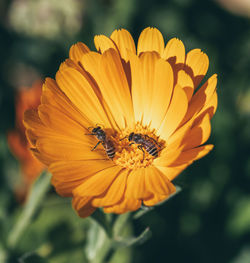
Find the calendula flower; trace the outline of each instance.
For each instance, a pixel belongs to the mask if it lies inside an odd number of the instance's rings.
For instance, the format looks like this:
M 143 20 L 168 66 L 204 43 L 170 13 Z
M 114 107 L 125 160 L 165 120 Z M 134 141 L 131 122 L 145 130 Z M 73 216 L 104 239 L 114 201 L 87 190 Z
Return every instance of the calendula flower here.
M 184 169 L 194 161 L 206 155 L 214 146 L 204 144 L 210 135 L 210 121 L 216 109 L 217 103 L 216 85 L 218 79 L 214 74 L 198 89 L 200 83 L 207 71 L 209 62 L 207 55 L 197 48 L 186 53 L 183 43 L 174 37 L 165 46 L 162 34 L 155 28 L 145 28 L 139 38 L 137 48 L 129 32 L 123 29 L 114 31 L 110 38 L 103 35 L 96 36 L 94 40 L 97 52 L 91 51 L 84 43 L 78 43 L 70 48 L 69 57 L 60 67 L 55 80 L 48 78 L 44 84 L 41 104 L 38 109 L 26 112 L 25 117 L 28 138 L 32 144 L 32 151 L 37 158 L 47 165 L 52 174 L 52 183 L 60 195 L 73 197 L 73 206 L 81 217 L 86 217 L 99 207 L 109 213 L 123 213 L 136 210 L 142 205 L 153 206 L 167 198 L 175 191 L 175 187 L 171 181 Z M 87 134 L 96 134 L 101 130 L 106 134 L 106 138 L 96 136 Z M 111 160 L 109 149 L 115 147 L 115 156 Z M 98 142 L 97 137 L 104 143 L 92 150 Z M 138 142 L 138 135 L 143 141 Z
M 15 125 L 14 129 L 8 132 L 7 135 L 8 144 L 13 154 L 17 159 L 20 163 L 21 173 L 20 184 L 16 187 L 17 194 L 20 199 L 23 199 L 29 187 L 34 180 L 41 172 L 44 168 L 44 165 L 34 157 L 31 153 L 29 149 L 31 146 L 27 140 L 25 134 L 25 128 L 23 124 L 23 116 L 24 112 L 28 109 L 33 109 L 37 108 L 40 103 L 40 101 L 42 90 L 42 81 L 38 81 L 33 84 L 31 88 L 22 88 L 18 93 L 16 97 L 16 103 L 15 107 L 16 115 Z

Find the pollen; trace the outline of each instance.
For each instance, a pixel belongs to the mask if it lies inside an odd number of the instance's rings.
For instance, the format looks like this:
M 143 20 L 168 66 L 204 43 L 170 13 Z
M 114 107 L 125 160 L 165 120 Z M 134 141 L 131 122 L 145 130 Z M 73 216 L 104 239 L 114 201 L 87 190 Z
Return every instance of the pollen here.
M 145 148 L 141 149 L 137 147 L 140 145 L 135 143 L 131 144 L 133 142 L 128 140 L 129 135 L 133 132 L 134 133 L 140 134 L 143 136 L 148 136 L 147 138 L 152 141 L 152 143 L 156 145 L 159 155 L 164 146 L 165 142 L 155 135 L 155 131 L 146 126 L 143 126 L 138 122 L 133 129 L 127 128 L 118 133 L 114 136 L 112 136 L 116 146 L 116 155 L 113 161 L 118 165 L 130 170 L 135 169 L 141 168 L 145 168 L 152 165 L 154 159 L 157 158 L 148 153 Z

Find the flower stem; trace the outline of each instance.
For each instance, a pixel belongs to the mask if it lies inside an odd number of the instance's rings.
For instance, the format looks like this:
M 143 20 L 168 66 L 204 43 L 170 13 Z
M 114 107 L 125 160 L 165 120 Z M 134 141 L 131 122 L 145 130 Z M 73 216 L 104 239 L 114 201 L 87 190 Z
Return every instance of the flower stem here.
M 8 235 L 7 244 L 10 249 L 14 249 L 17 243 L 26 229 L 30 224 L 31 223 L 34 216 L 40 208 L 45 196 L 49 189 L 51 176 L 47 172 L 43 172 L 37 180 L 35 181 L 28 194 L 27 200 L 25 204 L 22 212 L 17 220 L 17 222 L 13 227 Z

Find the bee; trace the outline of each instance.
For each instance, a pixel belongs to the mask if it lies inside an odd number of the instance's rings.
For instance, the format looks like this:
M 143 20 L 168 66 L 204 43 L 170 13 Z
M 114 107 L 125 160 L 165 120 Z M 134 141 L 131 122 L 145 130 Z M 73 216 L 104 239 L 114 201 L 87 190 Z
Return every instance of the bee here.
M 99 140 L 95 146 L 90 150 L 93 151 L 94 151 L 100 143 L 102 144 L 104 149 L 106 152 L 106 153 L 111 160 L 114 158 L 115 154 L 115 148 L 114 144 L 112 140 L 108 138 L 104 130 L 99 126 L 97 126 L 92 129 L 90 134 L 85 134 L 88 135 L 94 135 Z M 90 127 L 87 129 L 91 128 L 93 127 Z
M 131 142 L 129 145 L 130 146 L 133 144 L 138 144 L 138 149 L 140 149 L 143 153 L 143 161 L 145 157 L 145 153 L 144 149 L 151 155 L 155 158 L 158 157 L 159 151 L 161 150 L 161 146 L 158 144 L 156 140 L 151 137 L 150 136 L 132 132 L 129 135 L 120 140 L 122 140 L 126 138 Z

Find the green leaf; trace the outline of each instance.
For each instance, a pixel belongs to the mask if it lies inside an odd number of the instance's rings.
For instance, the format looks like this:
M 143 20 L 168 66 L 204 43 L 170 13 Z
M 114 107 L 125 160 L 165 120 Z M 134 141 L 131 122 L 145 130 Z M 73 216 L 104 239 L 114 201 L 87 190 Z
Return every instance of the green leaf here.
M 39 210 L 44 200 L 44 198 L 49 189 L 50 185 L 50 181 L 51 177 L 49 173 L 45 172 L 43 172 L 37 180 L 36 180 L 31 188 L 27 198 L 27 200 L 24 206 L 23 210 L 16 223 L 13 227 L 8 236 L 7 242 L 7 246 L 11 249 L 15 248 L 15 247 L 17 243 L 20 239 L 22 235 L 33 220 L 34 216 Z
M 116 240 L 114 240 L 112 244 L 114 248 L 123 247 L 128 247 L 130 246 L 143 244 L 145 242 L 152 236 L 152 233 L 149 227 L 147 227 L 139 236 L 130 238 L 116 238 Z

